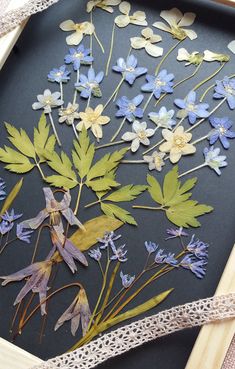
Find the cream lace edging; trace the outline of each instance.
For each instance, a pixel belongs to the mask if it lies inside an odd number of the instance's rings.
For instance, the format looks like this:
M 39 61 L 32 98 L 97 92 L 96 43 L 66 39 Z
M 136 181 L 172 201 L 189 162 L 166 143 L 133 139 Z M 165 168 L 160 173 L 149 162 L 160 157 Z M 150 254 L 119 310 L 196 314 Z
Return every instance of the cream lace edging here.
M 88 369 L 93 368 L 110 358 L 114 357 L 155 339 L 178 331 L 187 328 L 199 326 L 220 320 L 227 319 L 235 317 L 235 293 L 224 295 L 204 299 L 178 306 L 161 312 L 155 315 L 137 321 L 108 333 L 86 345 L 74 351 L 49 360 L 42 364 L 33 367 L 32 369 Z

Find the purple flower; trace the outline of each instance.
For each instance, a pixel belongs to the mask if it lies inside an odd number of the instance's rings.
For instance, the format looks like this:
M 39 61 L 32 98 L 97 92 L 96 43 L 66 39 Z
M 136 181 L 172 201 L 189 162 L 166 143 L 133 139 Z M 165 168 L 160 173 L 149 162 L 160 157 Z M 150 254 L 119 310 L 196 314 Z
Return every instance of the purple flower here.
M 88 71 L 88 75 L 86 76 L 83 74 L 80 75 L 79 82 L 75 84 L 75 88 L 80 92 L 80 96 L 86 99 L 87 99 L 92 95 L 95 97 L 102 97 L 102 94 L 99 86 L 103 79 L 104 75 L 103 71 L 99 72 L 96 76 L 94 70 L 91 66 Z
M 53 262 L 48 259 L 47 260 L 40 262 L 35 263 L 13 274 L 6 276 L 1 276 L 0 278 L 5 280 L 2 283 L 3 287 L 10 282 L 20 281 L 28 277 L 24 286 L 19 293 L 14 301 L 14 305 L 20 303 L 25 296 L 31 291 L 34 293 L 39 293 L 40 303 L 45 300 L 47 293 L 48 287 L 48 283 L 51 273 Z M 46 302 L 41 304 L 41 313 L 42 315 L 46 314 Z
M 171 229 L 167 229 L 166 233 L 171 236 L 169 237 L 168 237 L 164 240 L 167 240 L 178 237 L 184 236 L 188 236 L 188 233 L 187 233 L 183 231 L 183 227 L 181 227 L 177 229 L 169 228 Z
M 137 67 L 138 62 L 137 58 L 133 55 L 131 55 L 127 57 L 126 62 L 123 58 L 119 58 L 117 61 L 117 65 L 112 68 L 115 72 L 117 72 L 121 73 L 124 79 L 125 80 L 131 85 L 134 83 L 135 79 L 144 74 L 147 73 L 147 68 L 141 67 Z
M 4 200 L 6 196 L 6 194 L 5 189 L 6 185 L 2 178 L 0 178 L 0 200 Z
M 30 243 L 30 239 L 31 235 L 33 232 L 34 231 L 23 231 L 23 228 L 21 224 L 17 224 L 16 231 L 16 235 L 18 239 L 29 244 Z
M 230 139 L 235 138 L 235 132 L 230 129 L 231 128 L 233 123 L 232 122 L 228 117 L 219 118 L 215 117 L 212 117 L 209 119 L 210 123 L 214 128 L 209 134 L 208 138 L 211 145 L 212 145 L 219 139 L 222 145 L 225 149 L 228 149 L 230 145 L 228 139 Z
M 175 254 L 173 253 L 167 253 L 169 254 L 165 257 L 164 262 L 164 263 L 168 264 L 172 266 L 176 266 L 178 263 L 178 262 L 175 258 Z
M 160 264 L 164 263 L 165 259 L 167 256 L 168 255 L 164 254 L 164 249 L 159 249 L 156 254 L 155 257 L 154 261 L 155 261 L 156 264 Z
M 129 288 L 131 286 L 135 279 L 135 275 L 133 276 L 131 276 L 127 274 L 124 275 L 122 271 L 120 272 L 120 276 L 122 283 L 123 287 L 125 288 Z
M 125 117 L 129 122 L 133 122 L 136 118 L 142 118 L 144 113 L 142 108 L 137 107 L 142 103 L 144 97 L 140 94 L 130 100 L 126 96 L 122 96 L 121 98 L 117 100 L 116 104 L 119 108 L 119 109 L 116 114 L 116 117 Z
M 54 329 L 55 331 L 61 327 L 65 322 L 71 320 L 71 332 L 74 337 L 79 327 L 80 321 L 81 319 L 81 321 L 83 336 L 86 334 L 91 316 L 91 313 L 87 297 L 85 290 L 81 288 L 78 294 L 71 304 L 58 320 L 56 324 Z
M 20 218 L 23 214 L 15 214 L 15 212 L 13 208 L 10 212 L 6 211 L 2 216 L 3 217 L 1 218 L 7 222 L 12 223 L 16 220 Z
M 207 265 L 207 261 L 203 259 L 195 261 L 195 260 L 192 256 L 188 255 L 186 255 L 181 261 L 179 265 L 186 269 L 188 269 L 199 278 L 201 279 L 205 276 L 206 272 L 206 270 L 205 266 Z
M 69 54 L 66 55 L 64 60 L 66 64 L 71 64 L 72 62 L 74 70 L 77 71 L 80 67 L 81 64 L 88 65 L 92 63 L 94 59 L 91 55 L 90 57 L 90 49 L 85 49 L 84 45 L 82 44 L 75 48 L 70 48 L 69 50 Z
M 205 165 L 207 165 L 212 169 L 219 175 L 221 175 L 221 171 L 220 168 L 225 167 L 227 166 L 226 157 L 225 155 L 219 155 L 220 151 L 220 148 L 215 148 L 215 150 L 213 146 L 212 147 L 203 149 L 203 153 L 205 158 Z
M 102 255 L 100 250 L 99 247 L 96 249 L 90 250 L 88 253 L 88 255 L 92 258 L 97 261 L 100 261 Z
M 213 96 L 214 98 L 219 99 L 226 98 L 227 100 L 227 102 L 231 110 L 235 109 L 235 78 L 231 79 L 228 77 L 226 75 L 222 81 L 216 81 L 215 92 Z
M 128 260 L 125 256 L 126 256 L 127 252 L 128 251 L 123 249 L 127 246 L 125 244 L 121 246 L 114 250 L 113 249 L 113 254 L 110 258 L 110 260 L 118 260 L 120 262 L 124 262 Z
M 196 95 L 195 91 L 190 91 L 188 95 L 187 95 L 185 99 L 175 99 L 174 101 L 175 105 L 181 109 L 178 113 L 177 116 L 179 118 L 183 118 L 188 117 L 189 122 L 190 124 L 194 124 L 195 123 L 197 118 L 205 118 L 209 116 L 209 112 L 207 110 L 209 107 L 209 105 L 205 103 L 196 103 Z
M 114 241 L 119 240 L 117 239 L 121 238 L 121 235 L 117 235 L 112 231 L 110 232 L 105 232 L 105 233 L 102 239 L 98 238 L 97 241 L 102 244 L 100 247 L 100 249 L 105 249 L 109 247 L 110 246 L 113 252 L 116 250 L 116 249 Z
M 199 259 L 207 259 L 208 257 L 208 248 L 210 246 L 202 241 L 198 240 L 200 239 L 194 240 L 195 235 L 193 235 L 190 242 L 187 246 L 187 250 L 197 257 Z
M 0 224 L 0 234 L 3 235 L 8 234 L 6 233 L 11 232 L 9 231 L 13 228 L 14 224 L 13 222 L 9 223 L 9 222 L 3 220 Z
M 49 73 L 47 77 L 50 82 L 65 83 L 69 81 L 70 77 L 69 76 L 71 72 L 67 70 L 65 65 L 60 66 L 62 67 L 57 68 L 53 68 Z
M 154 243 L 150 241 L 149 242 L 145 241 L 145 247 L 148 253 L 151 254 L 155 252 L 157 249 L 158 247 L 159 246 Z
M 166 71 L 165 69 L 160 71 L 160 72 L 157 76 L 149 75 L 146 76 L 147 83 L 142 86 L 141 90 L 145 92 L 149 92 L 153 93 L 156 99 L 159 99 L 161 94 L 164 93 L 172 93 L 173 91 L 173 84 L 172 80 L 174 79 L 174 74 L 170 73 L 168 74 L 167 69 Z

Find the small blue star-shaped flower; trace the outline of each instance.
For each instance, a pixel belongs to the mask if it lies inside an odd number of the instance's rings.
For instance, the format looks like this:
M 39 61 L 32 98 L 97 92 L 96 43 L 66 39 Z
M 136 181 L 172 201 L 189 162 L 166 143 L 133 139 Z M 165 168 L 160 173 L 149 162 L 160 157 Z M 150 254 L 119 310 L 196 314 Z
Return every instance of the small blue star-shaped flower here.
M 191 90 L 185 99 L 175 99 L 174 101 L 175 105 L 181 109 L 178 113 L 176 117 L 183 118 L 188 117 L 189 122 L 190 124 L 194 124 L 195 123 L 197 118 L 205 118 L 209 116 L 209 112 L 207 111 L 209 107 L 209 104 L 205 103 L 196 103 L 196 95 L 195 91 Z
M 72 62 L 74 70 L 77 71 L 80 67 L 81 64 L 88 65 L 92 63 L 94 59 L 91 55 L 90 57 L 90 52 L 91 52 L 89 48 L 85 49 L 84 44 L 80 45 L 76 48 L 70 48 L 69 50 L 69 54 L 66 55 L 64 60 L 66 64 L 71 64 Z
M 53 68 L 49 73 L 47 77 L 50 82 L 65 83 L 69 81 L 70 77 L 69 76 L 71 72 L 67 70 L 65 65 L 60 66 L 62 67 L 57 68 Z
M 91 66 L 88 71 L 88 75 L 86 76 L 82 74 L 80 76 L 79 82 L 75 84 L 75 88 L 80 92 L 80 96 L 86 99 L 87 99 L 92 95 L 96 97 L 102 97 L 102 94 L 99 86 L 102 81 L 104 77 L 104 75 L 103 71 L 99 72 L 96 76 L 94 70 Z
M 116 117 L 126 117 L 126 118 L 129 122 L 133 122 L 136 118 L 142 118 L 144 113 L 142 108 L 138 107 L 142 102 L 144 97 L 142 94 L 138 95 L 132 99 L 128 99 L 126 96 L 122 96 L 121 98 L 117 100 L 116 105 L 117 105 L 119 109 L 116 114 Z
M 230 145 L 228 139 L 230 139 L 235 138 L 235 132 L 230 129 L 231 128 L 233 123 L 231 121 L 228 117 L 219 118 L 217 117 L 210 117 L 209 121 L 213 128 L 214 127 L 210 133 L 208 138 L 211 145 L 212 145 L 219 139 L 222 145 L 225 149 L 228 149 Z
M 132 86 L 135 80 L 135 79 L 144 74 L 147 73 L 147 68 L 141 67 L 137 67 L 138 62 L 137 58 L 133 55 L 131 55 L 127 57 L 126 62 L 123 58 L 119 58 L 117 61 L 117 65 L 112 68 L 115 72 L 121 73 L 125 81 L 126 80 Z
M 213 96 L 214 98 L 219 99 L 226 98 L 227 100 L 227 102 L 231 110 L 235 109 L 235 78 L 231 79 L 228 77 L 226 75 L 222 81 L 216 81 L 215 92 Z

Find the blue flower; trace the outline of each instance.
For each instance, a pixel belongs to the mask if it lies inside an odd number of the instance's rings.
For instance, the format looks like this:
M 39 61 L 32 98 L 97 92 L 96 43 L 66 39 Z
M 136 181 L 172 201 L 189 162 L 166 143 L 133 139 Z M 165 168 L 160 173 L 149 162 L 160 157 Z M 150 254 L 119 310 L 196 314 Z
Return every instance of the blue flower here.
M 208 257 L 208 249 L 209 245 L 198 239 L 196 240 L 194 240 L 195 236 L 194 234 L 191 239 L 189 244 L 187 246 L 187 250 L 197 257 L 199 259 L 207 259 Z
M 231 110 L 235 109 L 235 78 L 231 79 L 228 77 L 226 75 L 222 81 L 216 81 L 215 92 L 213 96 L 214 98 L 219 99 L 226 98 L 227 100 L 227 102 Z
M 0 234 L 3 235 L 8 234 L 6 233 L 11 232 L 9 231 L 13 228 L 14 224 L 13 222 L 9 223 L 9 222 L 3 220 L 0 224 Z
M 164 240 L 167 240 L 178 237 L 184 236 L 188 236 L 188 233 L 187 233 L 183 231 L 183 227 L 181 227 L 177 229 L 170 228 L 172 229 L 167 229 L 166 233 L 171 236 L 169 237 L 168 237 Z
M 122 271 L 120 272 L 120 276 L 122 283 L 123 287 L 125 288 L 129 288 L 131 286 L 135 279 L 135 275 L 133 276 L 131 276 L 127 274 L 124 275 Z
M 158 247 L 159 246 L 154 243 L 150 241 L 149 242 L 145 241 L 145 247 L 148 253 L 151 254 L 155 252 L 157 249 Z
M 0 200 L 4 200 L 6 196 L 6 194 L 5 189 L 6 185 L 2 178 L 0 178 Z
M 24 229 L 22 225 L 21 224 L 17 224 L 16 231 L 16 235 L 18 239 L 29 244 L 30 243 L 30 239 L 31 235 L 33 232 L 34 231 L 26 231 L 22 230 Z
M 85 49 L 84 45 L 82 44 L 75 48 L 70 48 L 69 50 L 69 54 L 66 55 L 64 60 L 66 64 L 71 64 L 72 62 L 74 70 L 77 71 L 80 67 L 81 63 L 82 64 L 88 65 L 92 63 L 94 59 L 90 54 L 91 50 L 88 48 L 89 49 Z
M 158 113 L 154 112 L 150 112 L 148 115 L 151 121 L 152 121 L 156 124 L 159 129 L 159 127 L 161 128 L 172 129 L 173 127 L 176 123 L 176 121 L 172 119 L 174 115 L 174 110 L 169 110 L 168 112 L 165 106 L 161 107 Z
M 100 261 L 102 255 L 100 250 L 99 247 L 96 249 L 90 250 L 88 253 L 88 255 L 92 258 L 97 261 Z
M 175 105 L 181 109 L 178 113 L 177 116 L 179 118 L 183 118 L 188 117 L 189 122 L 190 124 L 194 124 L 195 123 L 197 118 L 205 118 L 209 116 L 209 112 L 207 110 L 210 106 L 206 103 L 201 103 L 197 104 L 196 101 L 196 95 L 195 91 L 190 91 L 188 95 L 187 95 L 185 99 L 175 99 L 174 101 Z
M 186 255 L 181 261 L 179 265 L 186 269 L 188 269 L 199 278 L 201 279 L 205 276 L 206 272 L 206 270 L 205 266 L 207 265 L 207 261 L 203 259 L 199 260 L 196 260 L 192 257 L 194 256 Z
M 121 238 L 121 235 L 117 235 L 112 231 L 110 232 L 105 232 L 103 238 L 98 238 L 97 241 L 102 244 L 100 247 L 100 249 L 105 249 L 109 247 L 110 246 L 112 250 L 113 251 L 117 250 L 116 249 L 114 240 L 115 241 Z
M 133 84 L 136 78 L 146 73 L 147 73 L 147 68 L 141 67 L 137 67 L 138 62 L 137 58 L 133 55 L 129 55 L 131 56 L 128 56 L 126 62 L 123 58 L 119 58 L 117 61 L 117 65 L 112 68 L 115 72 L 117 72 L 121 73 L 124 79 L 125 80 L 131 85 Z
M 213 146 L 209 148 L 205 148 L 203 152 L 205 159 L 205 165 L 207 165 L 212 169 L 219 175 L 221 175 L 221 172 L 219 168 L 226 167 L 227 165 L 226 158 L 227 157 L 223 155 L 219 156 L 220 150 L 219 148 L 215 148 L 215 150 Z
M 167 253 L 169 254 L 165 257 L 164 262 L 164 263 L 168 264 L 172 266 L 176 266 L 178 263 L 178 262 L 175 258 L 175 254 L 173 253 Z
M 23 214 L 15 214 L 15 212 L 13 208 L 10 212 L 6 211 L 2 216 L 3 217 L 1 218 L 7 222 L 11 223 L 20 218 L 20 216 L 21 218 Z
M 228 139 L 229 138 L 230 139 L 235 138 L 235 132 L 229 129 L 231 128 L 233 123 L 232 123 L 228 117 L 219 118 L 215 117 L 212 117 L 209 119 L 210 123 L 214 128 L 209 134 L 208 138 L 211 145 L 212 145 L 219 139 L 221 142 L 222 146 L 226 149 L 228 149 L 230 145 Z
M 96 76 L 94 70 L 91 66 L 88 71 L 88 75 L 86 76 L 82 74 L 80 76 L 79 82 L 75 84 L 76 89 L 80 92 L 80 96 L 87 99 L 92 95 L 96 97 L 102 97 L 102 94 L 99 86 L 103 79 L 104 75 L 103 71 L 99 72 Z
M 142 103 L 144 96 L 140 94 L 130 100 L 126 96 L 122 96 L 121 98 L 117 100 L 116 104 L 119 108 L 119 109 L 116 114 L 116 117 L 125 117 L 129 122 L 133 122 L 136 118 L 142 118 L 144 113 L 142 108 L 137 107 Z
M 116 247 L 113 251 L 113 254 L 110 258 L 110 260 L 118 260 L 120 262 L 124 262 L 128 260 L 125 256 L 126 256 L 127 252 L 127 250 L 124 250 L 124 249 L 126 245 L 125 244 L 121 246 L 116 249 Z
M 161 94 L 164 93 L 172 93 L 173 91 L 173 84 L 172 80 L 174 79 L 174 74 L 170 73 L 168 74 L 167 69 L 166 71 L 165 69 L 160 71 L 160 72 L 157 76 L 149 75 L 146 76 L 147 83 L 142 86 L 141 90 L 145 92 L 152 92 L 157 100 L 158 99 L 159 99 Z
M 159 249 L 155 256 L 155 259 L 154 260 L 156 264 L 160 264 L 164 263 L 165 259 L 167 256 L 166 254 L 162 254 L 164 253 L 164 249 Z
M 65 65 L 62 66 L 58 68 L 53 68 L 49 73 L 47 77 L 50 82 L 64 83 L 68 82 L 70 78 L 69 76 L 71 72 L 67 70 Z

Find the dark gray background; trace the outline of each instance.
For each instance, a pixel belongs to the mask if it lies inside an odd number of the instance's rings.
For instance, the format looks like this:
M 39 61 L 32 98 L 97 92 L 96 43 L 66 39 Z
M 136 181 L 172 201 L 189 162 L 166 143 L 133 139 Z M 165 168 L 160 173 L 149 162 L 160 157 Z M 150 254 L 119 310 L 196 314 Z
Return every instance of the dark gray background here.
M 63 20 L 71 18 L 76 21 L 82 21 L 89 18 L 85 10 L 85 1 L 66 0 L 60 2 L 43 13 L 32 17 L 0 74 L 0 122 L 7 121 L 12 123 L 16 126 L 25 128 L 32 138 L 33 128 L 37 123 L 40 113 L 32 110 L 31 105 L 35 100 L 36 95 L 48 87 L 54 92 L 57 86 L 48 82 L 46 77 L 51 68 L 62 65 L 64 56 L 68 49 L 64 38 L 69 34 L 60 31 L 58 26 Z M 199 182 L 194 191 L 194 198 L 215 207 L 214 213 L 201 218 L 202 227 L 195 230 L 196 236 L 210 244 L 208 271 L 206 277 L 201 281 L 195 278 L 190 272 L 182 270 L 171 273 L 157 284 L 150 286 L 136 300 L 132 306 L 170 287 L 175 287 L 174 294 L 151 313 L 179 304 L 213 295 L 234 242 L 235 202 L 234 142 L 231 142 L 231 149 L 226 152 L 229 164 L 220 178 L 210 169 L 206 168 L 197 173 Z M 196 23 L 191 27 L 197 31 L 198 39 L 192 42 L 188 39 L 181 45 L 190 51 L 202 51 L 208 48 L 213 51 L 228 52 L 226 46 L 234 37 L 234 10 L 206 1 L 164 1 L 155 2 L 151 1 L 136 1 L 133 6 L 134 10 L 145 9 L 149 25 L 159 19 L 159 11 L 176 6 L 183 11 L 193 11 L 197 13 Z M 134 367 L 140 369 L 147 367 L 157 367 L 163 369 L 183 368 L 187 360 L 198 333 L 198 329 L 192 329 L 163 338 L 106 363 L 101 367 L 117 369 Z M 55 297 L 49 305 L 49 312 L 45 334 L 42 344 L 38 344 L 40 325 L 40 316 L 35 316 L 24 330 L 23 335 L 16 340 L 17 345 L 44 359 L 63 353 L 76 341 L 70 334 L 68 325 L 64 325 L 58 332 L 54 333 L 53 328 L 56 320 L 73 298 L 75 291 L 70 290 Z M 171 225 L 161 213 L 131 210 L 140 227 L 125 226 L 120 230 L 128 247 L 129 263 L 122 267 L 124 271 L 133 274 L 140 270 L 145 256 L 144 243 L 146 239 L 158 242 L 169 250 L 178 250 L 177 242 L 164 243 L 165 231 Z M 24 212 L 25 219 L 34 216 L 44 205 L 41 177 L 34 171 L 25 176 L 24 186 L 15 204 L 15 210 Z M 0 259 L 0 275 L 10 274 L 24 267 L 30 262 L 34 241 L 30 246 L 22 243 L 9 247 Z M 94 16 L 97 33 L 104 44 L 107 53 L 103 56 L 94 40 L 95 71 L 104 69 L 111 33 L 113 16 L 96 9 Z M 14 310 L 12 304 L 21 285 L 15 283 L 1 289 L 0 310 L 0 335 L 10 341 L 9 326 Z M 94 306 L 101 281 L 95 264 L 90 263 L 91 267 L 86 270 L 80 269 L 74 280 L 79 279 L 87 289 L 91 306 Z M 130 26 L 116 33 L 113 64 L 118 57 L 127 55 L 129 48 L 129 37 L 140 35 L 141 27 Z M 192 86 L 218 68 L 219 63 L 205 64 L 198 76 L 175 90 L 174 96 L 168 96 L 163 104 L 172 109 L 173 97 L 184 97 Z M 145 183 L 147 166 L 122 166 L 117 175 L 121 183 Z M 163 66 L 175 74 L 176 82 L 194 70 L 193 65 L 185 68 L 183 63 L 176 62 L 176 50 Z M 97 206 L 84 211 L 82 206 L 94 199 L 94 195 L 89 191 L 84 191 L 82 198 L 79 218 L 84 221 L 101 214 Z M 198 153 L 192 157 L 183 159 L 180 163 L 180 172 L 202 163 L 202 153 L 205 143 L 200 143 L 198 147 Z M 120 75 L 113 73 L 101 84 L 104 103 L 120 79 Z M 63 148 L 69 152 L 73 136 L 71 128 L 65 125 L 56 125 L 63 142 Z M 66 265 L 60 265 L 54 285 L 54 289 L 73 280 Z M 150 57 L 143 51 L 133 51 L 138 58 L 140 66 L 147 66 L 152 74 L 158 60 Z M 104 128 L 104 142 L 108 142 L 119 121 L 113 117 L 117 107 L 111 105 L 107 111 L 112 117 L 112 123 Z M 120 93 L 135 97 L 144 81 L 144 76 L 136 81 L 132 90 L 125 84 Z M 1 163 L 0 174 L 6 181 L 9 188 L 20 178 L 16 175 L 8 173 Z M 162 44 L 166 52 L 175 42 L 170 35 L 156 30 L 163 38 Z M 48 252 L 50 245 L 46 236 L 43 236 L 38 260 L 42 260 Z M 218 76 L 222 77 L 234 73 L 234 56 L 231 54 L 231 61 Z M 208 132 L 210 126 L 206 123 L 194 132 L 194 138 L 200 137 Z M 216 115 L 234 117 L 234 113 L 224 105 Z M 146 193 L 137 203 L 151 204 L 150 197 Z M 72 82 L 65 87 L 65 97 L 69 99 L 72 89 Z M 2 123 L 1 128 L 1 147 L 6 141 L 6 134 Z M 171 166 L 168 162 L 162 174 L 157 174 L 160 181 Z M 212 107 L 216 105 L 209 94 L 207 99 Z M 100 100 L 92 100 L 91 105 L 95 106 Z M 85 38 L 84 43 L 89 46 L 89 38 Z M 81 111 L 86 104 L 81 101 Z M 153 103 L 146 112 L 153 110 Z M 72 72 L 72 80 L 76 76 Z M 194 230 L 189 230 L 192 235 Z M 125 207 L 131 209 L 130 205 Z

